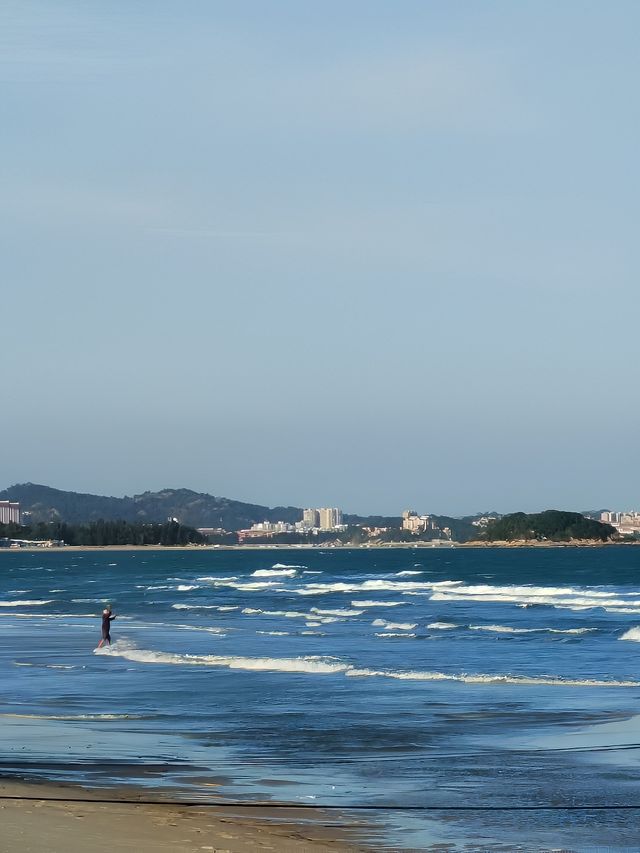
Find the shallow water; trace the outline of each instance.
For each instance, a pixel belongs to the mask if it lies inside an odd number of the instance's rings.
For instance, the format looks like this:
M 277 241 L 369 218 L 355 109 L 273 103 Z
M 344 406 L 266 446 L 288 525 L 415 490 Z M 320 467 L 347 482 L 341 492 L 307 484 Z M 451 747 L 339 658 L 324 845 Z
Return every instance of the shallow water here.
M 640 804 L 637 780 L 640 727 L 633 716 L 640 706 L 640 549 L 619 547 L 597 549 L 236 551 L 0 552 L 0 669 L 3 687 L 0 714 L 1 771 L 101 786 L 127 782 L 180 791 L 192 798 L 270 799 L 307 804 L 453 806 Z M 598 842 L 613 850 L 634 849 L 636 812 L 514 813 L 392 812 L 383 816 L 386 844 L 425 849 L 432 843 L 533 844 L 587 850 Z M 100 610 L 109 601 L 116 613 L 111 649 L 96 652 Z

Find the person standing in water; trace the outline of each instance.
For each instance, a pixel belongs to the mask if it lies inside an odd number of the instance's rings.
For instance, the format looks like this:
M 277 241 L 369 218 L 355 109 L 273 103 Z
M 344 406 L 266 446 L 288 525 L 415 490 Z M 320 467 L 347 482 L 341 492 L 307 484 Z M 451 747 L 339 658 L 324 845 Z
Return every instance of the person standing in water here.
M 109 605 L 103 610 L 102 617 L 102 636 L 97 648 L 101 648 L 105 642 L 109 645 L 111 644 L 110 627 L 111 621 L 117 617 L 111 612 L 111 606 Z

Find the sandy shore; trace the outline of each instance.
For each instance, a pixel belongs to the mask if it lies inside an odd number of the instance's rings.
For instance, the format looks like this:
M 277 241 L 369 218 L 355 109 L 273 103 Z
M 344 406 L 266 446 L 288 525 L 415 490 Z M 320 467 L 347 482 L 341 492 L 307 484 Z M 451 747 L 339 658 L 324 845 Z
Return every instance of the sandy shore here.
M 119 791 L 87 791 L 76 787 L 51 784 L 36 784 L 0 780 L 0 853 L 111 853 L 125 851 L 140 853 L 194 853 L 204 851 L 219 853 L 244 853 L 257 850 L 269 850 L 278 853 L 358 853 L 374 848 L 359 842 L 357 835 L 367 827 L 366 820 L 349 822 L 343 815 L 306 809 L 283 809 L 227 806 L 217 807 L 137 804 L 131 791 L 121 792 L 125 803 L 101 803 L 97 798 L 119 799 Z M 74 799 L 87 798 L 86 802 L 64 801 L 64 797 Z

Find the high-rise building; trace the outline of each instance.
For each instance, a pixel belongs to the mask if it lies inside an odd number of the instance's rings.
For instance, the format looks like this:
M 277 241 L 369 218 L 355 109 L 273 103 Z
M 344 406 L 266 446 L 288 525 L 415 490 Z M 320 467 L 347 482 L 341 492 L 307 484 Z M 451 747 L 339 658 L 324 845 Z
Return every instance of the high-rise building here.
M 0 524 L 20 524 L 20 505 L 18 502 L 4 501 L 0 501 Z
M 325 531 L 330 531 L 342 526 L 343 521 L 342 512 L 340 509 L 336 508 L 318 508 L 319 520 L 319 529 Z
M 308 508 L 303 510 L 303 517 L 302 521 L 304 526 L 311 529 L 319 526 L 319 514 L 317 510 L 312 508 Z
M 408 511 L 403 512 L 402 529 L 415 534 L 423 533 L 428 529 L 435 529 L 434 525 L 431 521 L 429 515 L 424 515 L 418 516 L 416 512 L 407 510 Z

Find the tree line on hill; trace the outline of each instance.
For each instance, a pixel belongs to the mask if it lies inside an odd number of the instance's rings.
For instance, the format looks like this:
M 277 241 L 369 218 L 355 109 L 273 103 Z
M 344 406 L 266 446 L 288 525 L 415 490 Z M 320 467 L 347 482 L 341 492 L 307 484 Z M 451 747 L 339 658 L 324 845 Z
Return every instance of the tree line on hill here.
M 68 524 L 64 522 L 40 522 L 25 526 L 13 524 L 0 524 L 0 539 L 11 539 L 33 541 L 53 540 L 76 546 L 139 545 L 175 546 L 193 544 L 203 544 L 207 541 L 197 530 L 174 521 L 154 524 L 140 523 L 132 523 L 121 520 L 99 520 L 85 524 Z
M 540 513 L 530 514 L 520 512 L 509 514 L 489 523 L 485 531 L 480 538 L 492 542 L 499 541 L 542 540 L 558 541 L 585 540 L 607 541 L 616 534 L 615 528 L 608 524 L 590 519 L 579 513 L 554 510 L 548 510 Z

